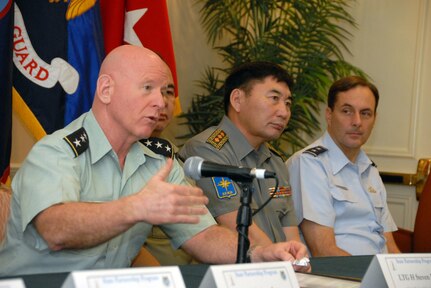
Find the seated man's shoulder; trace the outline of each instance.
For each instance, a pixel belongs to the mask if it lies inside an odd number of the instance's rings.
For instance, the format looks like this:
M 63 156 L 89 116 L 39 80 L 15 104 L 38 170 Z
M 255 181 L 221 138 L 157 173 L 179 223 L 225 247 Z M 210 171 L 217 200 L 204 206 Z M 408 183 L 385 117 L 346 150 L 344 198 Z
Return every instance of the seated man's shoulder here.
M 290 156 L 286 162 L 286 163 L 289 168 L 296 167 L 300 165 L 301 159 L 307 159 L 312 161 L 313 162 L 320 162 L 327 153 L 328 149 L 320 144 L 321 143 L 314 143 L 310 145 L 303 149 L 298 151 L 291 156 Z
M 212 132 L 206 138 L 205 142 L 213 147 L 218 150 L 221 150 L 226 143 L 228 142 L 229 138 L 229 137 L 226 132 L 219 128 L 216 129 L 215 128 L 213 132 L 209 131 L 207 132 Z
M 313 145 L 309 147 L 308 147 L 302 151 L 302 154 L 306 155 L 310 155 L 314 157 L 318 157 L 319 155 L 323 155 L 324 153 L 328 151 L 329 150 L 325 147 L 321 145 Z
M 188 140 L 183 146 L 180 150 L 179 155 L 189 154 L 195 154 L 195 152 L 203 152 L 208 150 L 208 152 L 213 151 L 213 152 L 220 151 L 225 145 L 228 141 L 229 137 L 226 132 L 218 127 L 210 127 L 198 134 Z M 185 155 L 190 156 L 192 155 Z
M 63 128 L 45 136 L 36 143 L 33 147 L 30 154 L 35 155 L 47 153 L 51 155 L 55 154 L 56 155 L 60 153 L 70 156 L 70 158 L 76 158 L 85 152 L 89 149 L 89 137 L 87 132 L 84 127 L 80 127 L 72 130 L 70 129 Z
M 149 137 L 151 138 L 143 139 L 139 140 L 142 144 L 150 150 L 155 153 L 169 158 L 173 158 L 177 149 L 175 145 L 174 145 L 168 140 L 163 138 L 155 137 Z
M 67 135 L 61 138 L 68 144 L 74 155 L 74 157 L 77 157 L 86 151 L 89 147 L 89 140 L 88 135 L 86 131 L 83 127 L 80 128 Z

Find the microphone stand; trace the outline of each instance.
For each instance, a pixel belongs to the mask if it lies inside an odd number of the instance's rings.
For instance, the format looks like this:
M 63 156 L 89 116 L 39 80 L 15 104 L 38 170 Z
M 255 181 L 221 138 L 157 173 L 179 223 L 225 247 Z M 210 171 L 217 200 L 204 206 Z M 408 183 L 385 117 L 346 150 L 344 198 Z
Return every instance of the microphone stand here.
M 238 185 L 241 187 L 242 193 L 241 191 L 240 202 L 241 204 L 238 210 L 237 218 L 236 223 L 237 223 L 238 241 L 237 258 L 236 263 L 247 263 L 251 259 L 247 259 L 247 254 L 250 244 L 248 237 L 248 229 L 252 222 L 252 211 L 250 205 L 252 201 L 252 194 L 253 190 L 252 183 L 252 179 L 248 179 L 243 181 L 238 181 Z

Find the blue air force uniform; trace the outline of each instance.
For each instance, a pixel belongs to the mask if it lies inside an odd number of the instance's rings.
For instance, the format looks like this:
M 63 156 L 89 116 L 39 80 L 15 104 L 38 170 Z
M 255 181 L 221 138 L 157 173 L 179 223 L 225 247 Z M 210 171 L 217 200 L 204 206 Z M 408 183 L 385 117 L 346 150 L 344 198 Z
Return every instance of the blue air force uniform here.
M 387 252 L 386 242 L 383 233 L 397 230 L 397 228 L 387 206 L 387 196 L 385 188 L 378 171 L 374 164 L 361 149 L 355 164 L 351 162 L 334 142 L 327 131 L 322 137 L 309 146 L 293 155 L 287 162 L 289 174 L 289 181 L 291 185 L 298 223 L 305 219 L 334 229 L 335 237 L 337 246 L 354 255 L 361 255 L 383 253 Z

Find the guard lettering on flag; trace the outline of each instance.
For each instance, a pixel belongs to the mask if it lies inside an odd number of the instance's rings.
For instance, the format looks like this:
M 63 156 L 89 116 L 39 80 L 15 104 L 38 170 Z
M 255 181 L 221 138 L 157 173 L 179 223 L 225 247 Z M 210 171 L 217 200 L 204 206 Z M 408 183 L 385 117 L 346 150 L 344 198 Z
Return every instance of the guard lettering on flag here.
M 98 1 L 92 0 L 50 1 L 40 0 L 15 0 L 15 18 L 13 48 L 14 73 L 13 78 L 14 91 L 13 96 L 13 104 L 14 110 L 36 138 L 38 139 L 63 127 L 83 113 L 90 109 L 94 95 L 96 78 L 104 55 L 99 5 Z

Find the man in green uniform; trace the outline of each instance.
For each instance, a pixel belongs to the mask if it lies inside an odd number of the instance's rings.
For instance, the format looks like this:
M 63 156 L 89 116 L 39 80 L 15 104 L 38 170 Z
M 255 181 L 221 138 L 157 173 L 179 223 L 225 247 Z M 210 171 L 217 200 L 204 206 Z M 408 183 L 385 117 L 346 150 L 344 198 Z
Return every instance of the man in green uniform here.
M 216 224 L 205 206 L 208 202 L 201 189 L 189 185 L 178 162 L 152 152 L 138 140 L 149 138 L 157 123 L 164 103 L 163 98 L 164 93 L 174 93 L 171 71 L 157 54 L 145 48 L 127 45 L 114 49 L 102 63 L 99 75 L 92 109 L 61 130 L 45 137 L 34 146 L 12 182 L 13 197 L 5 244 L 0 253 L 0 275 L 8 275 L 62 272 L 87 269 L 128 267 L 138 253 L 153 225 L 162 225 L 175 247 L 181 247 L 201 261 L 211 263 L 233 263 L 236 258 L 236 237 L 234 233 Z M 282 260 L 292 261 L 305 255 L 306 251 L 296 243 L 290 242 L 283 245 L 259 245 L 251 254 L 252 262 Z

